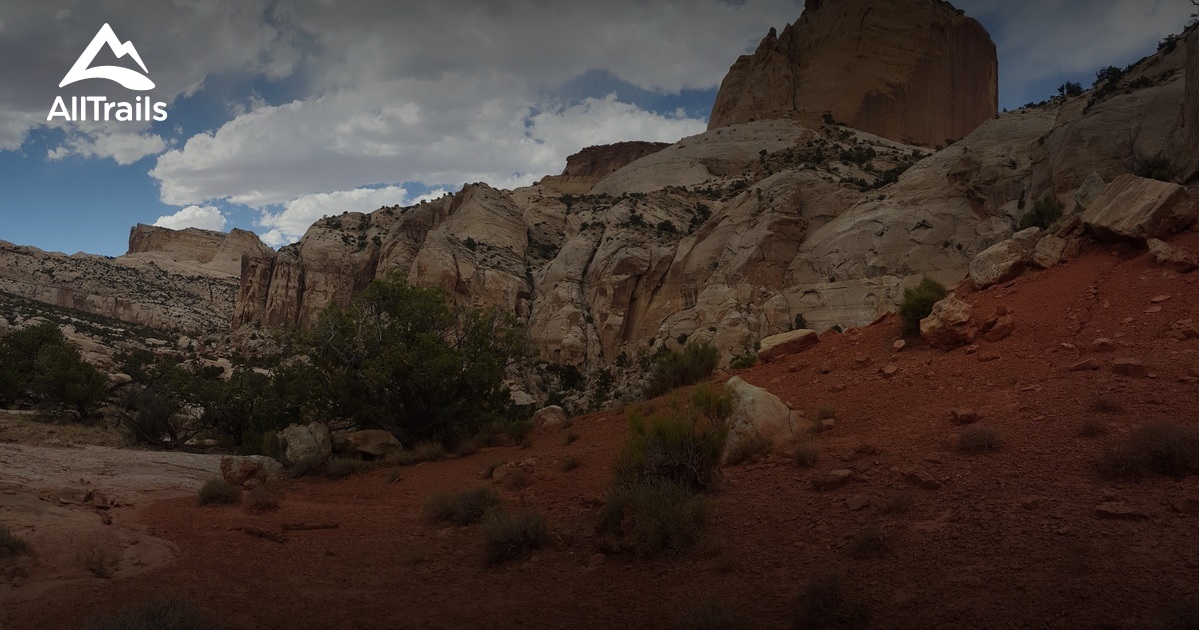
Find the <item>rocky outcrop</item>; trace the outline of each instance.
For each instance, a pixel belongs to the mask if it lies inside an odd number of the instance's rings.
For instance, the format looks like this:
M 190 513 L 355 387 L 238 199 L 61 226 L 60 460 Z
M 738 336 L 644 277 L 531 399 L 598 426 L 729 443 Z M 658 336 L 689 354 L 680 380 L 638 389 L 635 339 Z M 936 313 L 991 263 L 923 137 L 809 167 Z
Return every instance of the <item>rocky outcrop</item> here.
M 190 228 L 178 230 L 140 224 L 131 228 L 127 258 L 152 262 L 163 267 L 176 269 L 184 273 L 188 272 L 240 277 L 243 256 L 259 257 L 268 256 L 274 253 L 254 233 L 239 229 L 226 233 Z
M 227 456 L 222 458 L 220 462 L 220 469 L 223 479 L 228 483 L 240 486 L 251 480 L 256 480 L 261 482 L 284 477 L 284 469 L 281 463 L 269 457 L 257 455 L 255 456 Z
M 227 332 L 232 318 L 238 285 L 238 277 L 204 272 L 194 268 L 163 264 L 133 256 L 113 258 L 84 254 L 66 255 L 0 241 L 0 291 L 39 302 L 163 330 L 194 334 Z
M 1011 238 L 996 244 L 978 254 L 970 264 L 969 277 L 976 287 L 981 289 L 1016 278 L 1024 271 L 1025 265 L 1033 253 L 1041 238 L 1041 229 L 1033 227 L 1018 232 Z
M 279 445 L 284 455 L 284 461 L 289 467 L 314 468 L 321 466 L 328 460 L 332 452 L 332 441 L 330 432 L 325 424 L 318 422 L 314 422 L 307 425 L 292 424 L 278 433 Z
M 950 295 L 935 304 L 929 316 L 920 321 L 920 332 L 923 339 L 934 348 L 951 349 L 972 342 L 975 334 L 969 325 L 974 310 L 969 303 Z
M 643 157 L 653 154 L 669 146 L 667 143 L 631 141 L 588 147 L 577 153 L 568 157 L 566 167 L 561 175 L 544 177 L 537 185 L 566 194 L 587 194 L 600 180 Z
M 1141 240 L 1166 237 L 1189 228 L 1199 217 L 1199 206 L 1183 187 L 1176 184 L 1143 178 L 1130 174 L 1125 174 L 1114 180 L 1103 193 L 1082 215 L 1084 225 L 1101 237 Z
M 763 361 L 770 361 L 780 356 L 800 352 L 819 342 L 819 337 L 816 331 L 808 329 L 800 329 L 767 337 L 761 340 L 758 353 L 758 358 Z
M 395 453 L 401 450 L 401 443 L 389 431 L 375 429 L 336 433 L 332 437 L 333 450 L 341 454 L 376 459 L 382 458 Z
M 1184 120 L 1186 140 L 1183 153 L 1184 169 L 1190 173 L 1188 180 L 1199 176 L 1199 25 L 1191 28 L 1186 44 L 1187 56 L 1185 76 Z M 1185 161 L 1189 159 L 1189 165 Z
M 826 111 L 836 120 L 892 140 L 929 147 L 948 144 L 962 138 L 998 112 L 998 72 L 996 48 L 983 26 L 940 0 L 905 0 L 879 3 L 866 0 L 807 0 L 802 16 L 778 35 L 773 28 L 752 55 L 743 56 L 732 66 L 717 95 L 708 129 L 765 119 L 794 117 L 817 121 Z

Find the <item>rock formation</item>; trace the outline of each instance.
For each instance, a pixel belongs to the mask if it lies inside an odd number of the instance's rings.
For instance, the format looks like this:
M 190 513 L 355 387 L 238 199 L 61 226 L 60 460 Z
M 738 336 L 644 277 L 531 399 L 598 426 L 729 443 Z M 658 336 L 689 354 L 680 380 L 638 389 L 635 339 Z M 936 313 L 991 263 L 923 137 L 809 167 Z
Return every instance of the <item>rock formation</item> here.
M 1190 33 L 1186 43 L 1187 56 L 1186 67 L 1184 110 L 1184 120 L 1187 142 L 1183 154 L 1185 159 L 1189 155 L 1189 169 L 1191 178 L 1199 176 L 1199 26 L 1195 26 L 1190 29 Z
M 211 274 L 240 277 L 242 256 L 248 255 L 260 257 L 272 255 L 273 251 L 260 241 L 256 234 L 238 228 L 226 233 L 190 228 L 178 230 L 140 224 L 131 229 L 126 258 L 151 261 L 160 266 L 178 268 L 185 272 L 206 272 Z
M 885 2 L 862 0 L 808 0 L 798 22 L 786 26 L 780 35 L 772 28 L 753 54 L 738 58 L 719 88 L 708 129 L 765 119 L 795 117 L 809 121 L 819 120 L 826 111 L 837 121 L 886 138 L 927 147 L 945 145 L 962 138 L 998 112 L 998 72 L 996 48 L 983 26 L 941 0 L 908 0 Z
M 639 159 L 657 152 L 670 145 L 664 143 L 632 141 L 589 147 L 567 158 L 567 165 L 561 175 L 545 177 L 537 184 L 566 194 L 587 194 L 600 180 Z

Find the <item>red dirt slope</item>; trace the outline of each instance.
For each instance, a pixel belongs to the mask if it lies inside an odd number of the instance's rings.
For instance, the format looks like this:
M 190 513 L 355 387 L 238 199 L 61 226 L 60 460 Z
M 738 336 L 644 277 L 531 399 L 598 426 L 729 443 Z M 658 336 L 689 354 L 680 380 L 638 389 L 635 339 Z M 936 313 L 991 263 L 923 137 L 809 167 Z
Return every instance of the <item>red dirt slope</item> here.
M 626 431 L 622 414 L 605 413 L 574 420 L 578 440 L 567 446 L 562 431 L 535 433 L 531 449 L 493 448 L 464 459 L 407 468 L 393 485 L 382 471 L 339 482 L 305 481 L 294 484 L 279 512 L 252 516 L 235 507 L 201 508 L 185 499 L 150 505 L 139 515 L 145 527 L 181 548 L 177 563 L 146 575 L 54 593 L 49 600 L 20 603 L 0 614 L 8 629 L 74 627 L 158 595 L 178 595 L 242 628 L 488 627 L 579 628 L 678 627 L 686 612 L 713 600 L 744 613 L 752 627 L 792 627 L 799 592 L 818 574 L 841 573 L 851 593 L 869 603 L 878 628 L 1158 628 L 1165 607 L 1178 600 L 1199 601 L 1199 519 L 1173 510 L 1175 500 L 1199 498 L 1199 477 L 1147 479 L 1138 483 L 1102 481 L 1094 468 L 1105 446 L 1143 424 L 1164 418 L 1199 426 L 1199 339 L 1177 340 L 1167 335 L 1174 322 L 1199 319 L 1199 273 L 1181 275 L 1152 265 L 1145 253 L 1096 248 L 1067 265 L 966 297 L 984 317 L 1001 303 L 1016 314 L 1016 332 L 1006 340 L 945 353 L 915 343 L 894 354 L 899 325 L 894 317 L 864 330 L 828 335 L 814 349 L 739 373 L 811 415 L 820 407 L 836 408 L 836 427 L 818 437 L 820 461 L 813 470 L 797 468 L 782 454 L 724 470 L 727 480 L 712 498 L 709 548 L 674 559 L 635 561 L 616 554 L 591 567 L 599 501 Z M 537 458 L 527 486 L 517 491 L 496 485 L 509 505 L 539 505 L 567 544 L 497 568 L 484 567 L 480 527 L 438 529 L 421 520 L 421 505 L 434 489 L 463 489 L 485 483 L 478 474 L 489 462 Z M 957 434 L 950 411 L 970 407 L 1003 438 L 1004 448 L 993 454 L 966 456 L 954 451 Z M 281 522 L 339 522 L 340 529 L 291 533 L 283 544 L 246 535 L 235 528 L 250 526 L 277 532 Z M 850 542 L 863 526 L 880 528 L 889 548 L 881 557 L 855 559 Z M 854 468 L 858 476 L 837 491 L 816 492 L 811 477 L 836 468 Z M 1114 358 L 1141 358 L 1152 374 L 1143 380 L 1119 376 L 1110 367 Z M 1101 520 L 1095 507 L 1110 500 L 1127 503 L 1145 519 Z M 943 484 L 931 491 L 904 482 L 903 472 L 921 470 Z M 906 494 L 913 500 L 907 512 L 882 514 L 878 507 Z M 1093 417 L 1105 423 L 1106 435 L 1080 438 L 1080 428 Z M 1097 371 L 1068 371 L 1068 366 L 1092 356 L 1103 366 Z M 872 505 L 854 512 L 845 503 L 852 496 L 869 496 Z M 1114 352 L 1091 352 L 1096 338 L 1112 339 Z M 1199 250 L 1199 234 L 1187 234 L 1174 242 Z M 561 461 L 577 456 L 581 467 L 563 473 Z M 879 373 L 886 364 L 899 368 L 889 380 Z M 1094 410 L 1100 395 L 1114 412 Z M 411 562 L 416 549 L 424 551 L 424 563 Z

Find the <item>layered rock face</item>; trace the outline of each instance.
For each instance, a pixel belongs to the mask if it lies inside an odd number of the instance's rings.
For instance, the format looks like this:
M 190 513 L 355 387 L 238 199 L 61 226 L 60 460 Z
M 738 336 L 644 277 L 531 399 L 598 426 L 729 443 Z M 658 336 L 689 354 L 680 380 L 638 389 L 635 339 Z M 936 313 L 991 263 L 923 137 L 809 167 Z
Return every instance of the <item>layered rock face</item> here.
M 670 145 L 664 143 L 631 141 L 605 145 L 589 147 L 567 158 L 567 166 L 561 175 L 544 177 L 537 185 L 566 194 L 587 194 L 601 179 L 642 158 L 654 154 Z
M 216 275 L 235 276 L 240 277 L 242 256 L 261 256 L 274 254 L 254 233 L 239 229 L 226 233 L 190 228 L 178 230 L 139 224 L 131 228 L 127 258 L 152 261 L 159 265 L 172 266 L 188 271 L 205 272 Z
M 808 0 L 799 21 L 785 27 L 780 36 L 773 28 L 752 55 L 741 56 L 731 68 L 718 91 L 708 129 L 758 120 L 795 117 L 810 122 L 829 112 L 836 120 L 889 139 L 927 147 L 945 145 L 962 138 L 998 112 L 998 70 L 996 48 L 983 26 L 940 0 L 900 0 L 889 2 L 862 0 Z
M 1190 160 L 1189 169 L 1192 177 L 1199 176 L 1199 26 L 1191 28 L 1187 42 L 1186 87 L 1184 105 L 1184 121 L 1187 139 L 1187 144 L 1185 154 L 1189 154 Z

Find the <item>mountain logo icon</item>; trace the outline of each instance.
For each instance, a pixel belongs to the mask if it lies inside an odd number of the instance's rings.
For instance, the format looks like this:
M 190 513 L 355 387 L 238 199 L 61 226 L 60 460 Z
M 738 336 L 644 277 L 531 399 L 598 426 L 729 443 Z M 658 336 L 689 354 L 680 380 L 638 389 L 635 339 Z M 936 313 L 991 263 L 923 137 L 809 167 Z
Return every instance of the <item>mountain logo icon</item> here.
M 148 71 L 132 42 L 121 43 L 110 25 L 106 23 L 100 29 L 96 35 L 59 84 L 60 88 L 79 81 L 90 79 L 106 79 L 116 82 L 130 90 L 143 91 L 152 90 L 156 86 L 146 75 L 127 68 L 116 66 L 89 67 L 103 46 L 107 45 L 118 58 L 129 55 L 147 75 Z

